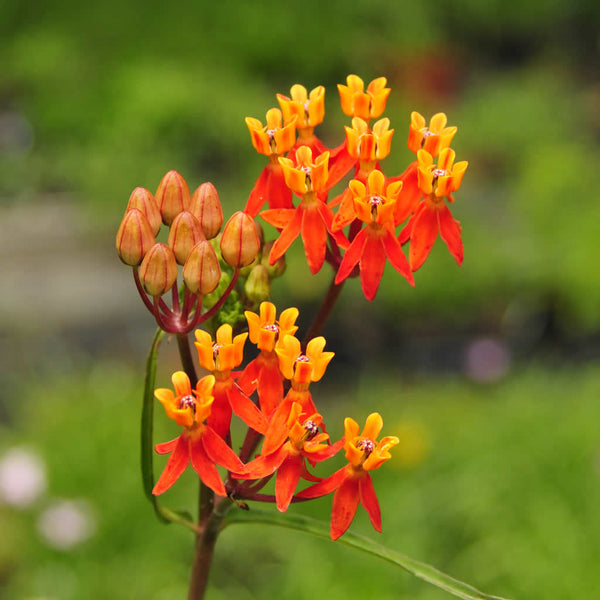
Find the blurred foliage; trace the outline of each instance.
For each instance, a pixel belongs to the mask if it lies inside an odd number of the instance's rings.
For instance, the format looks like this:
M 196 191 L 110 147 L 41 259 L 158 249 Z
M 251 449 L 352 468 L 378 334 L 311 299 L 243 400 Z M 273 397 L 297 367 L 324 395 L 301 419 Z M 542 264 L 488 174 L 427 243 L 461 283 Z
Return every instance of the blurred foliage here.
M 314 387 L 315 402 L 321 406 L 333 437 L 342 435 L 342 417 L 351 415 L 361 422 L 375 408 L 384 416 L 384 434 L 398 434 L 402 441 L 393 451 L 394 458 L 375 474 L 374 480 L 382 508 L 384 535 L 373 532 L 361 508 L 351 530 L 377 538 L 392 548 L 428 562 L 491 593 L 513 598 L 596 598 L 600 592 L 596 566 L 600 532 L 599 439 L 598 435 L 600 372 L 597 367 L 548 373 L 536 367 L 514 373 L 498 384 L 481 387 L 458 378 L 411 382 L 399 375 L 372 373 L 350 388 Z M 3 600 L 50 598 L 99 600 L 111 597 L 162 599 L 184 597 L 193 542 L 190 532 L 175 525 L 160 525 L 143 495 L 138 460 L 139 375 L 122 366 L 100 364 L 75 376 L 51 376 L 31 386 L 11 409 L 15 428 L 1 431 L 0 455 L 14 445 L 36 450 L 47 464 L 48 492 L 28 509 L 0 508 L 0 574 Z M 333 599 L 352 596 L 442 600 L 447 595 L 384 563 L 330 543 L 277 529 L 237 526 L 225 531 L 218 545 L 210 598 L 313 598 L 317 588 Z M 56 498 L 87 500 L 96 519 L 96 534 L 70 550 L 51 549 L 41 537 L 37 525 L 41 512 Z M 178 485 L 166 494 L 163 501 L 172 507 L 193 510 L 197 481 L 189 468 Z M 331 509 L 331 497 L 289 507 L 292 511 L 327 520 Z M 177 435 L 176 427 L 157 411 L 155 440 L 162 441 Z M 165 461 L 157 458 L 157 470 Z
M 342 140 L 344 118 L 337 105 L 335 85 L 353 71 L 367 80 L 385 74 L 394 88 L 387 111 L 396 129 L 395 151 L 383 167 L 390 174 L 401 172 L 412 157 L 404 145 L 410 109 L 429 115 L 443 109 L 460 129 L 455 141 L 458 157 L 471 163 L 453 212 L 465 229 L 466 260 L 461 272 L 438 246 L 417 280 L 416 294 L 396 277 L 385 279 L 379 296 L 392 310 L 399 297 L 411 316 L 440 311 L 453 320 L 476 323 L 482 310 L 497 323 L 513 303 L 531 299 L 543 310 L 553 313 L 562 330 L 587 332 L 600 326 L 600 283 L 596 267 L 600 259 L 596 222 L 600 205 L 584 171 L 600 159 L 600 89 L 593 65 L 598 63 L 600 5 L 585 0 L 518 3 L 459 0 L 450 11 L 438 0 L 423 4 L 387 0 L 321 3 L 309 0 L 298 6 L 268 0 L 259 6 L 241 2 L 106 2 L 97 7 L 59 0 L 32 12 L 28 2 L 4 3 L 0 8 L 0 48 L 5 59 L 0 85 L 0 179 L 0 197 L 11 203 L 53 193 L 71 196 L 111 231 L 116 227 L 130 190 L 140 184 L 153 190 L 166 170 L 177 168 L 194 187 L 208 178 L 216 184 L 229 214 L 243 203 L 264 162 L 251 148 L 243 118 L 248 115 L 263 118 L 278 92 L 286 92 L 294 82 L 328 86 L 328 121 L 319 132 L 331 146 Z M 300 269 L 294 287 L 317 294 L 307 270 Z

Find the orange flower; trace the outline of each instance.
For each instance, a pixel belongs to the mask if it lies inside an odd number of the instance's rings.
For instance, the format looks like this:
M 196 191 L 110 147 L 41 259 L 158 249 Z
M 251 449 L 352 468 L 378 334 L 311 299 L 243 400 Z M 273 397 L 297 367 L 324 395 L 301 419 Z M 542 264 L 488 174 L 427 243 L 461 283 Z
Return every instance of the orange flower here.
M 385 188 L 385 177 L 380 171 L 374 170 L 368 177 L 367 186 L 357 180 L 352 180 L 349 185 L 353 198 L 353 213 L 343 215 L 341 206 L 336 219 L 342 215 L 337 226 L 343 226 L 356 217 L 366 223 L 366 227 L 359 231 L 345 253 L 335 279 L 337 285 L 349 276 L 355 266 L 359 263 L 361 284 L 365 296 L 370 302 L 375 297 L 385 266 L 386 256 L 394 267 L 413 286 L 414 281 L 411 271 L 394 231 L 394 219 L 396 203 L 402 187 L 402 182 L 391 183 Z
M 299 329 L 295 324 L 298 314 L 298 308 L 289 308 L 283 311 L 277 321 L 276 307 L 271 302 L 263 302 L 260 306 L 260 316 L 250 311 L 245 312 L 248 323 L 250 340 L 262 351 L 258 357 L 249 363 L 236 382 L 249 397 L 257 389 L 261 410 L 268 417 L 276 410 L 283 398 L 283 376 L 280 371 L 278 358 L 275 349 L 279 342 L 287 335 L 292 335 Z
M 305 463 L 306 458 L 313 466 L 318 462 L 324 461 L 337 453 L 342 446 L 342 440 L 333 445 L 327 445 L 328 434 L 319 432 L 319 427 L 322 422 L 322 416 L 317 413 L 310 415 L 304 411 L 299 403 L 293 403 L 286 423 L 288 439 L 274 452 L 270 454 L 263 454 L 253 461 L 247 464 L 240 478 L 245 479 L 259 479 L 270 476 L 277 470 L 275 492 L 277 508 L 283 512 L 287 510 L 301 477 L 315 482 L 315 478 L 308 473 Z
M 315 88 L 308 94 L 306 88 L 300 84 L 296 84 L 291 87 L 290 94 L 291 98 L 281 94 L 277 94 L 277 98 L 280 105 L 285 123 L 290 123 L 296 116 L 296 128 L 300 130 L 308 128 L 312 128 L 320 124 L 324 120 L 325 107 L 324 102 L 325 90 L 324 86 L 319 86 Z
M 457 126 L 446 127 L 447 119 L 445 113 L 437 113 L 431 119 L 428 128 L 424 117 L 419 113 L 414 110 L 411 114 L 411 122 L 409 130 L 408 146 L 416 155 L 420 149 L 425 150 L 434 157 L 438 155 L 440 151 L 450 146 L 453 138 L 457 131 Z
M 256 118 L 246 117 L 246 123 L 249 129 L 253 145 L 258 152 L 269 157 L 269 162 L 263 170 L 255 183 L 247 202 L 244 210 L 254 218 L 267 200 L 271 208 L 289 208 L 293 205 L 291 192 L 285 183 L 282 170 L 277 160 L 282 155 L 289 151 L 295 144 L 296 135 L 295 122 L 295 117 L 284 126 L 282 122 L 282 112 L 276 108 L 271 108 L 266 115 L 266 127 Z
M 281 156 L 291 149 L 295 142 L 296 120 L 292 118 L 285 126 L 282 122 L 282 114 L 280 110 L 276 108 L 271 108 L 266 114 L 266 124 L 264 127 L 258 119 L 250 117 L 246 117 L 245 121 L 250 132 L 252 142 L 257 152 L 267 156 L 276 155 Z
M 439 233 L 457 263 L 461 266 L 464 256 L 460 223 L 454 219 L 443 198 L 453 203 L 452 192 L 458 190 L 467 167 L 467 161 L 454 163 L 455 153 L 449 147 L 440 152 L 437 165 L 433 165 L 433 157 L 423 149 L 417 152 L 418 166 L 418 187 L 425 197 L 400 234 L 398 241 L 402 244 L 410 239 L 409 261 L 412 270 L 415 271 L 420 268 L 428 256 Z
M 301 234 L 309 267 L 313 274 L 320 270 L 325 260 L 328 230 L 333 235 L 336 242 L 343 247 L 347 246 L 347 241 L 342 233 L 332 233 L 331 228 L 333 213 L 324 201 L 320 199 L 319 192 L 324 190 L 327 180 L 327 167 L 329 155 L 326 151 L 313 162 L 312 153 L 309 147 L 301 146 L 296 153 L 297 163 L 295 167 L 289 159 L 279 159 L 284 172 L 287 185 L 302 197 L 300 204 L 294 209 L 275 209 L 263 211 L 260 216 L 270 224 L 281 230 L 280 236 L 274 243 L 269 256 L 269 262 L 273 265 L 283 256 L 295 239 Z
M 300 341 L 293 336 L 287 335 L 281 341 L 276 350 L 279 360 L 279 367 L 283 376 L 291 382 L 291 388 L 283 401 L 279 405 L 271 418 L 263 446 L 262 454 L 270 454 L 282 445 L 288 434 L 286 426 L 293 403 L 298 402 L 305 413 L 312 414 L 317 412 L 309 390 L 310 383 L 319 381 L 323 376 L 327 366 L 334 356 L 334 352 L 324 352 L 325 338 L 321 337 L 314 338 L 308 342 L 305 355 L 302 353 Z
M 238 472 L 245 467 L 233 451 L 210 426 L 204 423 L 209 418 L 214 400 L 213 393 L 215 379 L 211 374 L 199 380 L 195 390 L 191 390 L 191 384 L 187 375 L 181 371 L 173 374 L 172 379 L 175 391 L 161 388 L 155 390 L 155 396 L 164 406 L 167 416 L 185 428 L 179 437 L 166 443 L 156 445 L 156 451 L 160 454 L 172 453 L 162 473 L 153 490 L 153 495 L 158 495 L 170 488 L 185 470 L 190 462 L 202 481 L 216 493 L 222 496 L 227 494 L 215 464 L 221 465 L 232 471 Z
M 340 95 L 342 111 L 348 116 L 357 117 L 368 121 L 372 118 L 376 118 L 380 116 L 385 109 L 387 98 L 391 90 L 385 87 L 388 80 L 384 77 L 380 77 L 372 81 L 367 87 L 366 93 L 364 90 L 364 83 L 362 79 L 355 75 L 348 75 L 347 80 L 347 85 L 338 84 L 338 90 Z
M 391 457 L 389 449 L 400 442 L 396 436 L 383 437 L 378 443 L 376 440 L 383 426 L 383 421 L 379 413 L 372 413 L 368 417 L 361 435 L 358 424 L 351 418 L 345 418 L 344 448 L 348 464 L 329 477 L 297 494 L 296 498 L 316 498 L 334 492 L 330 533 L 333 540 L 338 539 L 347 530 L 355 515 L 359 502 L 367 512 L 370 520 L 376 531 L 381 532 L 381 515 L 379 505 L 369 472 L 378 468 Z
M 376 122 L 371 130 L 366 121 L 358 117 L 352 118 L 352 127 L 345 126 L 348 153 L 353 157 L 361 161 L 370 162 L 381 160 L 389 155 L 391 144 L 391 139 L 395 130 L 389 128 L 390 122 L 388 118 L 381 119 Z
M 228 324 L 224 324 L 216 331 L 216 342 L 212 341 L 211 335 L 202 330 L 196 330 L 195 334 L 196 340 L 195 345 L 197 349 L 200 364 L 215 375 L 216 381 L 214 390 L 215 402 L 209 420 L 209 424 L 223 439 L 229 431 L 232 412 L 238 416 L 250 427 L 261 433 L 265 433 L 268 423 L 264 416 L 252 401 L 246 395 L 231 376 L 231 370 L 239 365 L 243 359 L 243 347 L 248 334 L 243 332 L 232 339 L 232 327 Z
M 286 183 L 289 188 L 298 195 L 302 196 L 310 192 L 318 193 L 325 190 L 328 177 L 328 168 L 329 152 L 326 152 L 317 157 L 313 163 L 313 154 L 311 149 L 307 146 L 301 146 L 297 151 L 295 156 L 296 160 L 295 162 L 287 158 L 279 158 L 279 162 L 283 169 Z

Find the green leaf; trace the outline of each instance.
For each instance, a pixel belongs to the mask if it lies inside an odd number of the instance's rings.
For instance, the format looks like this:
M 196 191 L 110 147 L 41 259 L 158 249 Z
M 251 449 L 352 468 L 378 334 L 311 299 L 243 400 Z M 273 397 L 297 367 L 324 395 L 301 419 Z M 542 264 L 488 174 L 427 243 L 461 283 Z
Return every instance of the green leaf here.
M 143 487 L 146 496 L 151 503 L 159 520 L 164 523 L 177 522 L 196 532 L 197 528 L 187 513 L 172 510 L 161 505 L 156 497 L 152 493 L 154 483 L 153 459 L 154 455 L 153 438 L 154 395 L 157 359 L 160 344 L 166 332 L 159 328 L 154 337 L 147 360 L 146 365 L 141 423 L 141 463 Z
M 447 592 L 465 600 L 507 600 L 500 597 L 488 595 L 463 582 L 457 580 L 443 573 L 431 566 L 394 551 L 363 536 L 347 532 L 335 542 L 370 554 L 400 567 L 417 577 Z M 241 523 L 251 524 L 260 523 L 272 525 L 305 532 L 319 538 L 330 539 L 329 524 L 300 515 L 283 515 L 253 509 L 249 511 L 231 511 L 224 522 L 222 528 L 230 524 Z

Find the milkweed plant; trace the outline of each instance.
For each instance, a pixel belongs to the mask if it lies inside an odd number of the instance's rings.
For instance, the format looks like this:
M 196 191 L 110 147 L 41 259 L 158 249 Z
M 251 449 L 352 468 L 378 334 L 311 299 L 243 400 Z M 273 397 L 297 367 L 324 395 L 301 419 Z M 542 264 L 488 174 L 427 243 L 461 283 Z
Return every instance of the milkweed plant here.
M 340 146 L 327 148 L 314 131 L 324 120 L 324 86 L 308 91 L 301 85 L 293 85 L 289 96 L 277 94 L 278 107 L 267 110 L 265 122 L 247 116 L 246 123 L 254 149 L 267 158 L 244 207 L 225 222 L 216 187 L 205 181 L 192 194 L 185 179 L 173 169 L 164 176 L 154 194 L 141 186 L 133 190 L 115 240 L 120 261 L 131 267 L 139 296 L 159 326 L 148 357 L 142 413 L 141 456 L 144 489 L 160 520 L 184 525 L 196 535 L 188 599 L 204 599 L 216 542 L 222 529 L 231 523 L 259 522 L 299 529 L 374 554 L 461 598 L 493 598 L 424 564 L 348 531 L 360 504 L 376 532 L 382 532 L 382 516 L 373 481 L 400 439 L 384 434 L 383 418 L 377 411 L 367 415 L 363 425 L 350 416 L 344 420 L 342 439 L 333 438 L 310 387 L 323 378 L 334 355 L 320 334 L 347 280 L 358 278 L 366 300 L 375 300 L 387 260 L 409 286 L 414 286 L 413 273 L 422 267 L 439 235 L 459 266 L 463 260 L 462 228 L 449 209 L 467 168 L 467 161 L 456 161 L 451 145 L 458 127 L 448 125 L 445 113 L 434 114 L 428 122 L 418 111 L 411 113 L 407 146 L 416 156 L 401 175 L 387 176 L 379 163 L 389 155 L 394 131 L 383 114 L 390 89 L 384 76 L 366 85 L 357 75 L 348 75 L 346 85 L 338 85 L 342 112 L 351 119 Z M 271 301 L 271 285 L 286 272 L 285 254 L 300 237 L 311 274 L 330 269 L 331 282 L 307 332 L 298 336 L 298 308 L 276 306 Z M 165 506 L 160 498 L 189 467 L 198 475 L 200 488 L 197 520 Z M 172 374 L 171 388 L 154 388 L 159 345 L 167 333 L 177 341 L 182 368 Z M 178 438 L 153 444 L 154 401 L 161 403 L 165 415 L 182 428 Z M 332 494 L 330 524 L 303 517 L 297 503 Z M 343 454 L 346 463 L 326 477 L 316 476 L 314 467 Z M 159 477 L 154 480 L 154 453 L 169 456 Z M 240 419 L 247 433 L 236 440 L 231 425 Z M 257 505 L 274 504 L 273 510 L 260 510 Z M 264 489 L 273 478 L 275 488 Z M 333 196 L 332 188 L 344 190 Z M 262 222 L 269 225 L 267 237 Z

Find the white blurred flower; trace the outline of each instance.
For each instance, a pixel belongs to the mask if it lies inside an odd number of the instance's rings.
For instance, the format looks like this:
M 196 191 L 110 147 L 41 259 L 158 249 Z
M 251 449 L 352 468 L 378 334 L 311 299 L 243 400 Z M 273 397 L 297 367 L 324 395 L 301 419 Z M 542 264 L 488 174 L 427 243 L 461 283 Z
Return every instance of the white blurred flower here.
M 46 489 L 46 478 L 45 465 L 39 456 L 30 450 L 22 448 L 10 448 L 0 459 L 0 502 L 19 508 L 25 508 L 29 506 L 43 494 Z
M 48 544 L 57 549 L 68 550 L 88 539 L 94 532 L 96 528 L 92 510 L 88 503 L 84 501 L 57 501 L 43 512 L 38 520 L 38 529 Z

